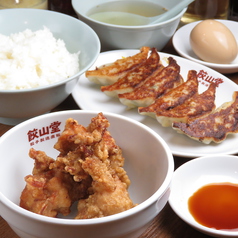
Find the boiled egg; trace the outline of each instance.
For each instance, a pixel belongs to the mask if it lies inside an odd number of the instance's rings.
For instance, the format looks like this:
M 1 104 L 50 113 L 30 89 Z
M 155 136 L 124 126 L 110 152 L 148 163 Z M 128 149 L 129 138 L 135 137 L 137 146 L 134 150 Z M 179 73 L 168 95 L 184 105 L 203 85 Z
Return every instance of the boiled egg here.
M 196 25 L 192 30 L 190 34 L 190 42 L 192 49 L 197 56 L 204 61 L 213 63 L 224 64 L 229 64 L 237 57 L 238 51 L 237 41 L 231 31 L 222 23 L 218 21 L 214 20 L 204 20 Z

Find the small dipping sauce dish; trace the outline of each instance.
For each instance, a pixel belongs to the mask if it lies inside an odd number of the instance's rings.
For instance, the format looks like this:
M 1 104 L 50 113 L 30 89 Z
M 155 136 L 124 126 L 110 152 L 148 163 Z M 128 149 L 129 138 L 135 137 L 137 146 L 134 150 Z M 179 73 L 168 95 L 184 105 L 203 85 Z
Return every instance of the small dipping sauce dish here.
M 238 205 L 237 201 L 238 185 L 238 156 L 221 154 L 214 154 L 193 159 L 185 163 L 175 170 L 171 186 L 171 191 L 169 199 L 170 206 L 179 217 L 195 229 L 207 235 L 223 238 L 238 237 L 238 226 L 237 213 Z

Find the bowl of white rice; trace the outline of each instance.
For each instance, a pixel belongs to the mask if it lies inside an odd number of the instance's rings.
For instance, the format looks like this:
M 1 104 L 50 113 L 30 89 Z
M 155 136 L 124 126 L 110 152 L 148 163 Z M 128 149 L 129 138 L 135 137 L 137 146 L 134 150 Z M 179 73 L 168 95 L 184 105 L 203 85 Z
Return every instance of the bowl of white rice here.
M 77 19 L 67 15 L 47 10 L 29 9 L 7 9 L 1 10 L 0 19 L 0 118 L 0 123 L 13 125 L 32 117 L 49 112 L 68 97 L 82 74 L 91 67 L 96 60 L 100 52 L 100 42 L 98 36 L 89 26 Z

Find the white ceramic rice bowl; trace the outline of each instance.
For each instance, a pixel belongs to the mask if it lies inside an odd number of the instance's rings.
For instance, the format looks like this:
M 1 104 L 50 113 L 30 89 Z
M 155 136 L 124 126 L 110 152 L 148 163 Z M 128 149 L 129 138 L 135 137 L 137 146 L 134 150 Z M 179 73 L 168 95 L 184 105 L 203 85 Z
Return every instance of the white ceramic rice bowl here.
M 81 220 L 54 218 L 47 217 L 30 212 L 18 206 L 21 192 L 25 185 L 24 177 L 32 172 L 33 164 L 33 160 L 29 158 L 28 151 L 32 147 L 38 150 L 42 150 L 55 159 L 58 153 L 53 147 L 57 139 L 58 133 L 46 134 L 38 138 L 28 137 L 29 133 L 35 129 L 38 132 L 48 128 L 54 122 L 60 122 L 60 131 L 64 128 L 65 120 L 71 117 L 77 120 L 79 124 L 86 126 L 90 123 L 91 119 L 98 114 L 93 111 L 76 110 L 74 111 L 68 111 L 51 113 L 34 118 L 24 122 L 16 126 L 3 135 L 0 140 L 0 156 L 1 160 L 0 175 L 0 196 L 0 214 L 8 223 L 13 230 L 22 238 L 80 238 L 91 237 L 89 238 L 137 237 L 146 229 L 149 224 L 161 210 L 167 202 L 170 191 L 170 183 L 172 178 L 174 167 L 173 155 L 167 145 L 159 135 L 149 128 L 142 124 L 131 119 L 112 113 L 104 113 L 110 123 L 109 131 L 115 139 L 117 144 L 122 148 L 125 159 L 125 169 L 130 177 L 131 183 L 129 190 L 132 201 L 140 205 L 121 213 L 106 217 L 94 219 Z
M 72 0 L 72 5 L 79 19 L 83 21 L 93 28 L 100 38 L 101 44 L 103 50 L 126 49 L 135 49 L 139 48 L 143 46 L 156 47 L 159 52 L 168 42 L 175 32 L 179 24 L 181 17 L 185 13 L 186 9 L 183 10 L 178 14 L 174 17 L 170 19 L 160 23 L 152 25 L 132 26 L 126 26 L 114 25 L 101 22 L 95 20 L 87 16 L 88 11 L 94 7 L 103 3 L 108 2 L 107 0 L 96 0 L 84 1 Z M 170 9 L 174 5 L 167 0 L 160 0 L 159 4 L 165 8 Z M 148 0 L 151 2 L 158 4 L 158 0 Z
M 1 10 L 0 19 L 0 34 L 9 35 L 12 33 L 17 33 L 29 29 L 33 31 L 41 29 L 45 26 L 52 32 L 55 38 L 64 40 L 66 47 L 70 53 L 76 53 L 80 51 L 79 57 L 80 67 L 80 71 L 73 76 L 53 84 L 32 89 L 14 90 L 0 90 L 0 122 L 7 124 L 15 124 L 28 118 L 36 116 L 47 112 L 54 108 L 67 98 L 72 91 L 78 80 L 80 75 L 84 73 L 96 60 L 100 52 L 100 42 L 95 32 L 87 25 L 79 20 L 64 14 L 46 10 L 32 9 L 21 9 L 7 9 Z

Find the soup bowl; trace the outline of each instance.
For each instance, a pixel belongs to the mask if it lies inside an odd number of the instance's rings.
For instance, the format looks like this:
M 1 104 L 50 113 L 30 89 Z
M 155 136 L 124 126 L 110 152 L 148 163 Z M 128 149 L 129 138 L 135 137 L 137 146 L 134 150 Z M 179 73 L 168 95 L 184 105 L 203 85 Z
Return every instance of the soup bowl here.
M 143 46 L 156 47 L 159 52 L 168 42 L 173 35 L 177 28 L 179 24 L 181 17 L 185 13 L 186 9 L 184 9 L 178 14 L 170 19 L 156 24 L 146 25 L 131 26 L 123 25 L 118 25 L 107 23 L 92 19 L 89 15 L 90 11 L 94 8 L 106 3 L 111 2 L 104 0 L 93 0 L 85 2 L 76 0 L 72 0 L 72 5 L 79 19 L 86 23 L 93 28 L 98 35 L 102 46 L 102 50 L 125 49 L 131 49 L 140 48 Z M 165 0 L 161 0 L 159 4 L 162 7 L 169 9 L 175 4 Z M 134 2 L 135 5 L 137 5 L 141 2 L 146 2 L 154 4 L 158 4 L 158 0 L 130 0 L 130 2 Z M 120 1 L 111 1 L 112 11 L 118 11 L 119 7 L 114 3 L 121 2 L 127 2 L 127 0 Z

